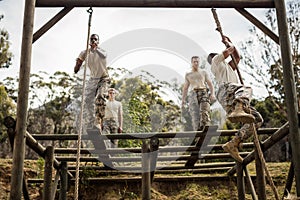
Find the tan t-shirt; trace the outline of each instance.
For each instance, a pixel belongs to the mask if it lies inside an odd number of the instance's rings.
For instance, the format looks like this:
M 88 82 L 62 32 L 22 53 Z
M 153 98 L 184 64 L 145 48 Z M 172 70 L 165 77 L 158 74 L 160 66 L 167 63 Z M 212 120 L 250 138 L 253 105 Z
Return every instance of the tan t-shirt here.
M 215 56 L 214 56 L 212 60 L 211 67 L 212 72 L 214 75 L 216 80 L 219 84 L 224 82 L 226 83 L 230 82 L 231 83 L 238 83 L 238 79 L 236 74 L 230 65 L 226 62 L 223 54 L 219 54 Z
M 122 106 L 121 102 L 115 100 L 113 101 L 109 101 L 109 99 L 106 103 L 105 110 L 105 118 L 115 118 L 117 121 L 120 113 L 121 115 L 122 110 Z
M 98 49 L 94 50 L 89 49 L 88 62 L 88 67 L 90 70 L 90 77 L 93 78 L 100 78 L 106 75 L 108 75 L 106 65 L 106 60 L 107 54 L 104 49 L 96 48 Z M 86 51 L 84 50 L 79 54 L 78 58 L 84 61 L 86 57 Z

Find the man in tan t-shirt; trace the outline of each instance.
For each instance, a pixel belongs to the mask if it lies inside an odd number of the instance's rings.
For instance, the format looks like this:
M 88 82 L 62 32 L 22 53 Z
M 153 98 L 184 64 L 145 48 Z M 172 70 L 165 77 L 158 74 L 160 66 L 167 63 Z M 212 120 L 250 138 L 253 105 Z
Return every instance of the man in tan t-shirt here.
M 215 101 L 214 88 L 207 72 L 199 68 L 199 57 L 194 55 L 191 59 L 192 71 L 186 74 L 182 94 L 183 92 L 182 101 L 182 109 L 185 104 L 185 100 L 190 87 L 190 92 L 188 98 L 189 106 L 189 110 L 192 118 L 193 130 L 201 130 L 204 126 L 209 125 L 210 121 L 210 115 L 209 117 L 210 107 L 210 102 Z M 208 86 L 210 92 L 209 96 L 208 93 L 207 86 Z
M 109 88 L 108 91 L 108 101 L 106 102 L 105 113 L 105 114 L 102 125 L 103 129 L 102 133 L 105 134 L 121 133 L 122 132 L 123 124 L 123 113 L 122 104 L 121 102 L 116 100 L 115 98 L 118 93 L 118 91 L 117 90 L 113 88 Z M 108 147 L 112 147 L 114 148 L 118 147 L 118 140 L 111 140 L 111 144 L 108 145 Z
M 241 122 L 244 124 L 235 137 L 230 141 L 223 145 L 223 149 L 230 154 L 237 161 L 242 163 L 243 159 L 239 154 L 238 151 L 239 144 L 243 141 L 247 139 L 253 132 L 250 127 L 250 123 L 255 123 L 255 127 L 258 128 L 263 124 L 263 120 L 260 114 L 254 107 L 250 106 L 250 101 L 252 94 L 252 89 L 239 83 L 235 71 L 236 71 L 236 67 L 233 60 L 232 60 L 227 63 L 225 59 L 232 55 L 237 63 L 236 64 L 240 61 L 240 57 L 238 51 L 231 42 L 228 37 L 224 36 L 223 41 L 227 48 L 223 52 L 219 54 L 215 53 L 210 53 L 207 59 L 211 66 L 211 70 L 215 77 L 219 87 L 217 94 L 217 98 L 220 103 L 228 115 L 228 119 L 234 123 L 237 122 Z
M 85 92 L 85 107 L 83 112 L 84 114 L 84 128 L 88 129 L 96 127 L 100 128 L 100 125 L 104 115 L 105 103 L 105 95 L 107 92 L 109 81 L 108 72 L 106 64 L 106 60 L 107 54 L 104 50 L 98 47 L 99 43 L 99 36 L 96 34 L 92 34 L 90 37 L 90 47 L 88 50 L 88 59 L 86 59 L 87 52 L 85 50 L 81 52 L 76 60 L 76 64 L 74 68 L 74 72 L 77 73 L 85 60 L 87 65 L 90 71 L 90 77 L 86 85 Z

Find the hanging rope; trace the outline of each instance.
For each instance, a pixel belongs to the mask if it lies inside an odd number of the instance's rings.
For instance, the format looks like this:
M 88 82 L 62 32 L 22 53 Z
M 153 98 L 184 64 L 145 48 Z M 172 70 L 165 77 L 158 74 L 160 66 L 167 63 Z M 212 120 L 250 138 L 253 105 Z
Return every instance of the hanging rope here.
M 216 10 L 217 9 L 213 8 L 211 10 L 213 14 L 213 16 L 215 20 L 215 22 L 217 26 L 216 30 L 221 34 L 222 40 L 224 37 L 224 36 L 220 22 L 217 15 Z M 238 64 L 234 56 L 231 55 L 232 60 L 236 68 L 237 73 L 241 84 L 244 85 L 240 72 L 238 66 Z
M 82 92 L 81 105 L 80 118 L 79 123 L 80 121 L 80 126 L 78 136 L 77 146 L 76 165 L 75 187 L 75 195 L 74 199 L 77 200 L 78 200 L 79 181 L 79 175 L 80 159 L 81 141 L 81 137 L 83 129 L 83 112 L 85 104 L 85 91 L 86 73 L 86 69 L 88 65 L 88 61 L 89 51 L 88 52 L 89 46 L 90 31 L 92 15 L 93 11 L 91 6 L 87 11 L 89 13 L 88 30 L 87 40 L 86 47 L 86 57 L 84 66 L 84 70 L 83 83 Z

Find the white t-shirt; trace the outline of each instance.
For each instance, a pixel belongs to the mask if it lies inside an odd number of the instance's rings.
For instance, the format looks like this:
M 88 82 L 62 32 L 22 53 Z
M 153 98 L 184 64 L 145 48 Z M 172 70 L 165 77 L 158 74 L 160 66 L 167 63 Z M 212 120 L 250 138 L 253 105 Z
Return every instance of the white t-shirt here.
M 105 110 L 105 117 L 103 118 L 115 118 L 117 121 L 120 113 L 121 115 L 122 110 L 122 106 L 121 102 L 115 100 L 113 101 L 108 100 L 106 103 Z
M 94 50 L 89 49 L 88 63 L 88 67 L 90 70 L 90 77 L 93 78 L 100 78 L 106 75 L 109 75 L 107 74 L 106 61 L 107 54 L 104 49 L 96 48 L 98 49 Z M 86 57 L 86 49 L 79 54 L 78 58 L 84 61 Z
M 211 67 L 212 72 L 214 75 L 216 80 L 219 84 L 224 82 L 226 83 L 230 82 L 231 83 L 238 83 L 238 79 L 236 74 L 230 65 L 226 62 L 223 54 L 219 54 L 215 56 L 214 56 L 212 60 Z

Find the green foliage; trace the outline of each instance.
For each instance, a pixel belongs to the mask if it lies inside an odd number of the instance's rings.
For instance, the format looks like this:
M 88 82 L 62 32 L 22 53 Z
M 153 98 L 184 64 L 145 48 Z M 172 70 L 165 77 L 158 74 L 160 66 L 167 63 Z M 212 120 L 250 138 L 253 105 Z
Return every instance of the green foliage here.
M 0 29 L 0 68 L 8 68 L 11 64 L 11 60 L 13 56 L 9 49 L 10 47 L 9 37 L 9 33 L 4 29 Z M 4 16 L 2 15 L 0 15 L 0 23 Z
M 0 116 L 0 143 L 4 142 L 6 140 L 7 136 L 6 132 L 6 128 L 4 125 L 4 118 L 8 116 L 15 117 L 16 113 L 16 106 L 12 99 L 9 97 L 5 87 L 3 86 L 5 85 L 0 84 L 0 111 L 1 109 Z

